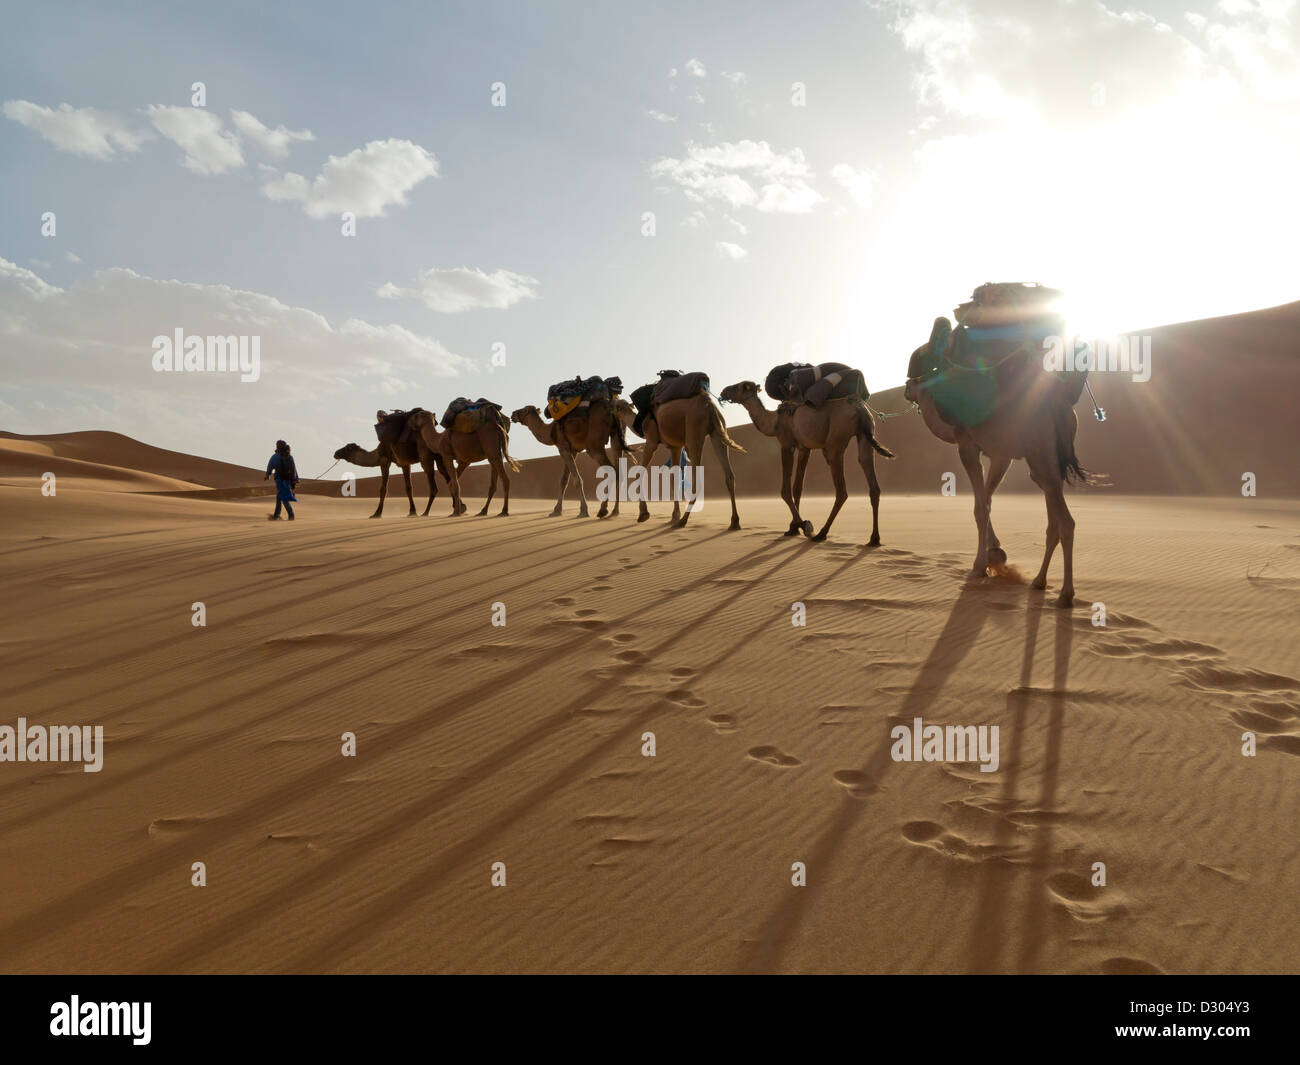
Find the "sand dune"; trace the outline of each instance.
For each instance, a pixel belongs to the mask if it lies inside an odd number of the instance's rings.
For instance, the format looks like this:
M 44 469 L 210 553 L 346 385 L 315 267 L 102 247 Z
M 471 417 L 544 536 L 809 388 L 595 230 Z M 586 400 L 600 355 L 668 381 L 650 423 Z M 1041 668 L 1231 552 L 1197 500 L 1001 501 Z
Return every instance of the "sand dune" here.
M 1064 613 L 1016 582 L 964 583 L 973 533 L 966 503 L 934 497 L 889 500 L 884 547 L 866 550 L 867 507 L 850 505 L 826 545 L 784 538 L 780 503 L 744 501 L 742 533 L 725 533 L 726 508 L 708 508 L 683 532 L 629 521 L 548 520 L 536 501 L 511 518 L 368 522 L 365 500 L 305 500 L 295 526 L 266 524 L 262 505 L 81 491 L 46 500 L 30 488 L 4 488 L 3 575 L 14 607 L 0 615 L 6 721 L 103 724 L 107 749 L 101 773 L 55 764 L 5 765 L 0 966 L 7 971 L 1294 971 L 1300 865 L 1290 839 L 1300 811 L 1300 682 L 1294 654 L 1300 573 L 1297 503 L 1087 496 L 1077 499 L 1079 600 L 1108 604 L 1108 626 L 1093 627 L 1087 607 Z M 915 719 L 1000 726 L 1001 769 L 892 761 L 890 728 Z M 1040 502 L 1011 494 L 999 500 L 999 528 L 1014 563 L 1031 567 L 1042 544 Z M 1259 737 L 1258 757 L 1241 757 L 1243 730 Z M 192 862 L 206 862 L 208 887 L 191 887 Z M 808 887 L 791 886 L 792 863 L 806 862 Z M 1093 862 L 1106 862 L 1108 887 L 1091 886 Z M 340 756 L 342 733 L 356 733 L 357 757 Z M 506 887 L 489 886 L 493 862 L 506 863 Z M 193 602 L 206 603 L 207 627 L 190 625 Z M 657 757 L 641 756 L 645 732 L 656 733 Z M 806 606 L 807 626 L 791 625 L 793 602 Z M 495 602 L 506 604 L 506 626 L 490 624 Z
M 15 972 L 223 971 L 1288 972 L 1296 970 L 1300 743 L 1300 510 L 1292 453 L 1276 445 L 1293 401 L 1298 304 L 1271 312 L 1159 330 L 1153 383 L 1097 386 L 1111 419 L 1097 425 L 1080 404 L 1079 455 L 1116 487 L 1075 494 L 1077 608 L 1052 610 L 1060 560 L 1044 597 L 1015 578 L 966 582 L 975 536 L 967 490 L 941 498 L 937 478 L 957 463 L 910 414 L 883 423 L 880 434 L 901 459 L 883 463 L 882 548 L 864 549 L 871 519 L 860 472 L 827 544 L 785 538 L 775 449 L 748 426 L 738 429 L 742 531 L 730 533 L 716 480 L 686 530 L 668 529 L 663 504 L 652 521 L 548 519 L 559 460 L 526 462 L 509 519 L 406 519 L 398 477 L 387 521 L 367 522 L 372 500 L 338 498 L 338 482 L 307 483 L 296 524 L 267 524 L 261 472 L 154 448 L 113 433 L 5 436 L 0 442 L 2 726 L 102 725 L 106 741 L 101 771 L 59 762 L 6 762 L 0 775 L 0 970 Z M 926 723 L 999 728 L 999 765 L 894 760 L 893 728 Z M 1042 498 L 1003 490 L 994 502 L 999 534 L 1016 570 L 1033 572 L 1044 544 Z M 817 523 L 829 507 L 818 459 L 804 510 Z M 1221 372 L 1245 336 L 1255 357 L 1249 374 Z M 1260 497 L 1239 496 L 1243 470 L 1258 474 Z M 57 496 L 38 491 L 43 472 L 58 474 Z M 465 491 L 476 506 L 486 479 L 474 473 Z M 207 886 L 192 887 L 193 863 L 206 863 Z

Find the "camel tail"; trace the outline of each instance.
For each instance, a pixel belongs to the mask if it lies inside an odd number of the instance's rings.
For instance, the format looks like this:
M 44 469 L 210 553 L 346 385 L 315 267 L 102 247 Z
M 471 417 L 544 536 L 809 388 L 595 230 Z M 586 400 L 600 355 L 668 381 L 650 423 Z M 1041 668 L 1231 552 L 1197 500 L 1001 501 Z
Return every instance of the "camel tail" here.
M 1068 484 L 1074 484 L 1085 487 L 1101 484 L 1102 478 L 1082 466 L 1075 452 L 1074 440 L 1077 423 L 1072 407 L 1066 407 L 1057 416 L 1055 424 L 1057 452 L 1060 472 L 1063 481 Z
M 522 468 L 519 463 L 510 456 L 508 450 L 508 433 L 502 425 L 498 421 L 497 428 L 501 435 L 502 439 L 502 456 L 512 472 L 520 472 Z
M 710 394 L 706 393 L 713 412 L 713 428 L 719 435 L 728 448 L 743 453 L 747 453 L 746 449 L 732 438 L 728 432 L 724 417 L 717 403 Z
M 897 458 L 894 452 L 885 447 L 876 439 L 874 431 L 874 421 L 868 407 L 864 403 L 859 406 L 859 432 L 864 434 L 874 450 L 885 458 L 892 459 Z

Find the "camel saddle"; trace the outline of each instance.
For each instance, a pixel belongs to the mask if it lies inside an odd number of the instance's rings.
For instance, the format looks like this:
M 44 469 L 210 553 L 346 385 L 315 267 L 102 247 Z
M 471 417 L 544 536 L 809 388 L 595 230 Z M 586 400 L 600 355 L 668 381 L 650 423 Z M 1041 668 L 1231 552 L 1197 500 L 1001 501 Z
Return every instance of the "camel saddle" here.
M 710 381 L 708 374 L 700 371 L 684 373 L 674 370 L 659 371 L 660 381 L 653 387 L 651 406 L 679 399 L 690 398 L 708 389 Z
M 450 403 L 440 422 L 443 428 L 458 432 L 469 433 L 475 432 L 484 425 L 494 420 L 500 421 L 501 406 L 481 397 L 476 402 L 463 397 L 459 397 Z
M 394 442 L 398 444 L 403 443 L 411 436 L 413 430 L 410 424 L 411 416 L 422 412 L 424 408 L 416 407 L 409 410 L 377 411 L 376 416 L 377 420 L 374 426 L 377 439 L 383 441 L 386 433 L 391 433 L 396 430 L 398 434 Z
M 547 414 L 557 422 L 580 408 L 584 408 L 597 401 L 612 402 L 622 391 L 622 380 L 616 376 L 605 378 L 595 376 L 584 379 L 579 376 L 560 382 L 550 387 L 547 400 Z
M 819 408 L 832 398 L 857 397 L 864 401 L 869 395 L 862 372 L 843 363 L 827 362 L 815 366 L 799 363 L 788 363 L 774 368 L 767 377 L 764 387 L 768 394 L 778 401 L 791 401 Z
M 1063 317 L 1045 307 L 1050 292 L 1053 301 L 1060 293 L 1040 286 L 1015 285 L 985 285 L 976 290 L 974 300 L 958 308 L 959 323 L 955 328 L 945 316 L 935 320 L 928 344 L 917 351 L 928 354 L 928 365 L 919 386 L 929 393 L 941 418 L 954 427 L 976 428 L 990 417 L 1000 401 L 1022 389 L 1026 373 L 1050 372 L 1042 367 L 1044 343 L 1049 336 L 1065 337 L 1066 326 Z M 1077 402 L 1086 381 L 1087 370 L 1061 372 L 1057 375 L 1071 405 Z M 1005 298 L 1006 290 L 1029 287 L 1031 293 L 993 301 L 994 314 L 982 316 L 979 298 L 995 289 Z

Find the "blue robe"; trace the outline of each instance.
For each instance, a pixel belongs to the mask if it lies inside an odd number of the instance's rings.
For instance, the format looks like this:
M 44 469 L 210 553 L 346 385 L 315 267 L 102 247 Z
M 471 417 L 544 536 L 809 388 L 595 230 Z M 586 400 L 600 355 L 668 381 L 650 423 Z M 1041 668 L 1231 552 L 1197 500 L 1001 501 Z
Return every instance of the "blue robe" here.
M 276 497 L 279 502 L 297 502 L 296 497 L 293 492 L 293 483 L 296 478 L 296 467 L 291 457 L 283 471 L 281 467 L 281 455 L 277 452 L 270 459 L 266 472 L 270 474 L 274 473 L 277 492 Z M 285 475 L 282 479 L 282 471 Z

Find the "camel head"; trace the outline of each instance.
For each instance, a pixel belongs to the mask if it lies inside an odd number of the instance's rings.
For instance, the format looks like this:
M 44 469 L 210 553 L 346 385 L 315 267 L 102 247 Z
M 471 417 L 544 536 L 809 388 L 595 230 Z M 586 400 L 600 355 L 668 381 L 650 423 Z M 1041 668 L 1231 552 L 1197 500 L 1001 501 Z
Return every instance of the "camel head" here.
M 728 386 L 720 392 L 719 397 L 723 401 L 741 404 L 745 403 L 749 398 L 758 396 L 762 390 L 756 382 L 750 381 L 743 381 Z
M 437 422 L 432 411 L 421 409 L 412 412 L 407 424 L 417 432 L 424 435 L 428 429 L 432 435 L 438 435 Z
M 334 452 L 333 457 L 336 460 L 343 460 L 360 451 L 365 451 L 356 443 L 348 443 Z
M 512 423 L 526 424 L 530 417 L 537 417 L 540 421 L 540 413 L 538 407 L 531 405 L 527 405 L 511 413 L 510 419 Z
M 628 401 L 620 398 L 614 399 L 613 410 L 615 417 L 626 427 L 631 426 L 636 418 L 636 408 Z

